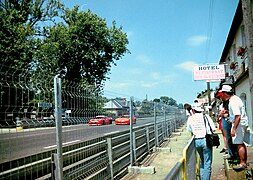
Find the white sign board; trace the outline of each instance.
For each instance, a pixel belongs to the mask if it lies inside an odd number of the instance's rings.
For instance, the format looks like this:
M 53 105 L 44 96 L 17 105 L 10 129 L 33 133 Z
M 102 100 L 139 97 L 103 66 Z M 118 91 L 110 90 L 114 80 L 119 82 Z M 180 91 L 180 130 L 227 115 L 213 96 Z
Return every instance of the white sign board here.
M 194 68 L 194 72 L 193 70 L 194 76 L 194 80 L 216 80 L 225 79 L 225 70 L 224 65 L 204 65 L 198 66 L 200 65 L 195 65 Z
M 38 107 L 48 107 L 48 108 L 52 107 L 52 103 L 43 102 L 39 102 L 38 105 Z

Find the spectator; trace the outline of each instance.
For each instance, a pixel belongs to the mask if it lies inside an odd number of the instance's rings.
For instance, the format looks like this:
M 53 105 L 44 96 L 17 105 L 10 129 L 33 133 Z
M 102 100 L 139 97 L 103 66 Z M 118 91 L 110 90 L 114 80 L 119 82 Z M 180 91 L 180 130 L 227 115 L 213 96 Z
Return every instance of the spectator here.
M 185 105 L 184 103 L 184 107 L 186 111 L 186 116 L 187 118 L 193 114 L 192 110 L 191 105 L 186 103 Z
M 223 129 L 222 128 L 222 124 L 223 120 L 220 111 L 221 113 L 222 103 L 223 102 L 220 102 L 219 109 L 219 113 L 217 118 L 216 121 L 218 123 L 218 127 L 220 131 L 221 130 L 223 136 L 225 148 L 224 148 L 221 150 L 222 152 L 227 149 L 224 137 Z M 218 96 L 217 98 L 219 98 Z
M 221 91 L 222 89 L 222 96 L 221 96 L 223 101 L 229 101 L 228 107 L 229 111 L 229 120 L 231 120 L 232 124 L 231 133 L 233 144 L 235 144 L 237 147 L 238 152 L 240 160 L 240 164 L 236 166 L 233 167 L 234 170 L 239 171 L 244 170 L 247 166 L 247 148 L 245 144 L 244 143 L 244 135 L 248 125 L 248 118 L 247 118 L 244 105 L 241 99 L 233 93 L 232 87 L 228 85 L 223 85 Z
M 229 160 L 236 160 L 237 158 L 237 150 L 235 146 L 234 144 L 233 146 L 231 132 L 232 123 L 229 119 L 228 104 L 230 102 L 226 101 L 222 101 L 222 92 L 223 91 L 219 90 L 215 97 L 220 100 L 220 104 L 219 109 L 220 113 L 218 117 L 221 119 L 221 123 L 222 129 L 221 129 L 223 137 L 225 147 L 219 152 L 222 153 L 229 154 Z
M 211 134 L 211 133 L 210 128 L 215 131 L 215 126 L 213 121 L 209 115 L 205 115 L 203 113 L 204 110 L 201 108 L 200 103 L 195 103 L 191 106 L 194 113 L 191 117 L 190 115 L 187 121 L 187 130 L 191 132 L 194 136 L 195 145 L 196 149 L 200 156 L 200 175 L 202 180 L 210 180 L 211 175 L 212 157 L 212 148 L 207 147 L 206 142 L 205 135 L 208 134 L 206 133 Z M 204 116 L 208 117 L 206 118 L 208 122 L 206 122 L 205 123 Z M 207 129 L 206 126 L 209 126 L 208 123 L 209 123 L 211 127 Z

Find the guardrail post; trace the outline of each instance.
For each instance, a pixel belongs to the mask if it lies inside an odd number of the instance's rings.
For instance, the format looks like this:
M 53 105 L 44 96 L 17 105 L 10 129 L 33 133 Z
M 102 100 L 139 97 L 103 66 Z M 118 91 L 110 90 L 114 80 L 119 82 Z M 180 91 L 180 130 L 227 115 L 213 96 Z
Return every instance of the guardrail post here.
M 109 167 L 111 180 L 115 179 L 114 178 L 113 171 L 113 160 L 112 153 L 113 155 L 112 150 L 112 138 L 107 138 L 107 146 L 109 161 Z
M 174 132 L 175 132 L 177 128 L 177 124 L 176 115 L 175 113 L 174 126 Z
M 150 152 L 150 147 L 149 140 L 150 142 L 149 135 L 149 127 L 146 127 L 146 134 L 147 148 L 148 152 Z
M 163 135 L 163 141 L 166 137 L 166 130 L 165 121 L 162 123 L 163 127 L 163 133 L 162 131 Z
M 134 159 L 133 144 L 133 97 L 131 97 L 130 100 L 130 165 L 131 167 L 134 163 Z
M 159 144 L 158 139 L 158 133 L 157 126 L 156 111 L 156 102 L 154 102 L 154 128 L 155 142 L 155 147 L 158 147 Z
M 57 74 L 54 79 L 54 87 L 55 105 L 55 112 L 56 130 L 56 140 L 57 150 L 57 154 L 55 158 L 56 159 L 55 163 L 56 167 L 55 174 L 55 178 L 58 180 L 62 180 L 63 178 L 63 168 L 62 149 L 62 109 L 61 90 L 61 79 L 60 79 Z
M 134 162 L 138 161 L 137 160 L 136 155 L 136 143 L 135 138 L 136 140 L 136 135 L 134 131 L 133 134 L 133 148 Z
M 51 172 L 51 178 L 54 180 L 55 178 L 55 173 L 54 173 L 56 168 L 55 163 L 55 158 L 54 157 L 55 153 L 54 153 L 52 154 L 51 155 L 51 170 L 52 174 Z
M 172 119 L 169 123 L 169 136 L 171 136 L 173 129 L 172 131 L 173 126 L 172 128 L 173 124 L 172 126 Z
M 176 130 L 176 115 L 174 111 L 174 117 L 172 121 L 173 121 L 173 132 L 177 131 Z
M 163 122 L 164 128 L 163 138 L 164 140 L 167 136 L 167 131 L 166 118 L 166 107 L 164 103 L 163 109 L 164 119 L 164 124 Z

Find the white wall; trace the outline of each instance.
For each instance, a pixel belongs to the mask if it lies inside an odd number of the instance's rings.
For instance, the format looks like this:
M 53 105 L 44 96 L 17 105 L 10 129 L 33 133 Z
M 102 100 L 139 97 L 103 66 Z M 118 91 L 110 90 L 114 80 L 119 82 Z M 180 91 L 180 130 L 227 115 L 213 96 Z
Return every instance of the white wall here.
M 246 112 L 249 119 L 249 126 L 251 130 L 253 130 L 252 115 L 252 109 L 250 105 L 250 98 L 253 98 L 251 97 L 250 96 L 250 91 L 249 80 L 248 78 L 243 81 L 237 86 L 236 85 L 235 92 L 236 90 L 236 95 L 240 97 L 241 94 L 244 93 L 246 94 Z

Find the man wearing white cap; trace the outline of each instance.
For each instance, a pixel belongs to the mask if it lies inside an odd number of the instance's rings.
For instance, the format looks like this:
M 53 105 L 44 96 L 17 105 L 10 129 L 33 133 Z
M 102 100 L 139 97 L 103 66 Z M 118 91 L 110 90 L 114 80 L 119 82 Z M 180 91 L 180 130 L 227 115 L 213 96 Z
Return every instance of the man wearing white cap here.
M 200 156 L 200 172 L 201 180 L 210 180 L 211 176 L 212 156 L 212 148 L 208 147 L 207 146 L 205 136 L 207 134 L 211 134 L 210 128 L 214 131 L 215 131 L 215 126 L 213 121 L 209 115 L 205 114 L 206 115 L 203 114 L 203 110 L 200 103 L 195 103 L 191 105 L 193 111 L 193 115 L 188 117 L 187 124 L 187 128 L 194 136 L 195 145 L 196 149 Z M 206 118 L 203 117 L 205 116 Z M 210 123 L 210 127 L 209 126 Z
M 242 101 L 238 96 L 234 95 L 232 87 L 228 85 L 223 85 L 221 91 L 223 92 L 221 97 L 223 101 L 224 100 L 229 100 L 229 118 L 232 122 L 231 134 L 233 141 L 233 145 L 234 143 L 237 147 L 238 152 L 240 159 L 240 164 L 236 166 L 233 167 L 234 170 L 239 171 L 244 170 L 247 166 L 247 148 L 245 144 L 244 143 L 244 135 L 248 125 L 248 120 L 243 102 Z

